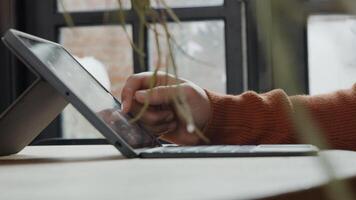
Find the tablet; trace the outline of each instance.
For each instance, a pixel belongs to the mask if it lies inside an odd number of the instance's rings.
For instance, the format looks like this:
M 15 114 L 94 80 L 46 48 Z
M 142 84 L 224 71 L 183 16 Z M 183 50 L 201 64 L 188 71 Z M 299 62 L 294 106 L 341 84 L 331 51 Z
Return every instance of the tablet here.
M 65 48 L 58 44 L 15 30 L 9 30 L 6 34 L 3 39 L 5 43 L 10 49 L 17 56 L 33 71 L 52 86 L 88 120 L 108 141 L 122 152 L 127 157 L 133 157 L 138 156 L 133 149 L 161 146 L 158 140 L 137 123 L 130 123 L 131 116 L 121 113 L 121 103 L 95 79 Z

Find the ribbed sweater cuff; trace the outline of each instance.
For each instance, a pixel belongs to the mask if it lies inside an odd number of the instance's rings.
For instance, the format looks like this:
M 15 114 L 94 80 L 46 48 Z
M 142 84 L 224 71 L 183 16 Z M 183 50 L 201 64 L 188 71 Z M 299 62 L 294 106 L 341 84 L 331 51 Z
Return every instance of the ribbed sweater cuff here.
M 235 113 L 235 117 L 237 117 L 238 109 L 234 109 L 232 110 L 226 107 L 226 104 L 229 100 L 229 98 L 233 98 L 233 96 L 227 95 L 223 95 L 219 94 L 209 91 L 205 90 L 210 102 L 210 106 L 211 114 L 208 122 L 204 128 L 203 131 L 205 135 L 205 136 L 209 138 L 212 144 L 216 144 L 221 143 L 216 140 L 221 140 L 223 136 L 218 133 L 220 133 L 224 131 L 226 124 L 227 126 L 226 121 L 230 121 L 235 119 L 228 119 L 229 115 L 229 113 Z M 230 131 L 233 132 L 233 130 Z
M 290 107 L 286 110 L 285 105 L 289 103 L 288 98 L 285 93 L 280 90 L 275 90 L 268 93 L 260 95 L 251 91 L 236 96 L 215 94 L 214 92 L 206 91 L 211 105 L 211 116 L 206 126 L 203 130 L 205 135 L 209 138 L 212 144 L 249 144 L 288 143 L 292 142 L 291 138 L 290 123 L 287 113 L 290 111 Z

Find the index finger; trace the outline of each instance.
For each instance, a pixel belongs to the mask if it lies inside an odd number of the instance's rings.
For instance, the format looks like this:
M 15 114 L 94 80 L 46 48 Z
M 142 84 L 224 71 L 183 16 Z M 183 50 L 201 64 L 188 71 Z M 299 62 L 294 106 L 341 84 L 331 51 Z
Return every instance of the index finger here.
M 122 104 L 122 110 L 124 113 L 128 113 L 132 105 L 132 100 L 133 102 L 135 92 L 138 90 L 149 87 L 149 82 L 150 76 L 148 76 L 145 74 L 136 74 L 131 76 L 127 79 L 127 80 L 122 90 L 121 96 Z
M 150 85 L 151 78 L 152 78 L 154 73 L 150 72 L 145 72 L 143 73 L 135 74 L 129 77 L 126 82 L 121 94 L 122 105 L 122 109 L 124 113 L 128 113 L 130 110 L 132 106 L 132 102 L 134 98 L 136 91 L 145 89 L 149 89 Z M 157 72 L 156 81 L 157 85 L 170 84 L 176 84 L 183 81 L 176 79 L 172 76 L 163 72 Z

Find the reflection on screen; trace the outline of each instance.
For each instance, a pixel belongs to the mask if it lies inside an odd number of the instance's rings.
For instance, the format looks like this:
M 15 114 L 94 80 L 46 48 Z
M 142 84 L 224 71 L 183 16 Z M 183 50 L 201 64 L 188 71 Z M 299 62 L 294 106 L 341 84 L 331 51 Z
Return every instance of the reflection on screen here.
M 134 148 L 138 148 L 156 146 L 157 144 L 156 139 L 137 125 L 137 124 L 129 124 L 129 117 L 121 112 L 120 104 L 116 101 L 114 97 L 101 86 L 70 54 L 61 47 L 50 43 L 42 42 L 35 40 L 31 40 L 27 38 L 21 37 L 22 40 L 25 44 L 43 63 L 56 76 L 67 86 L 74 95 L 81 99 L 84 104 L 101 119 L 124 140 Z

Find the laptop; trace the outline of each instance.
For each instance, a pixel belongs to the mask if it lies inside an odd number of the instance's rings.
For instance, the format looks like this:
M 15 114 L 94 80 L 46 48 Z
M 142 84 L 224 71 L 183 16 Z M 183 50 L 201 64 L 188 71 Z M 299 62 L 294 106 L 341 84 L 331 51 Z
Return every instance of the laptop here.
M 9 30 L 2 39 L 8 48 L 32 71 L 59 96 L 63 98 L 67 102 L 72 104 L 103 136 L 127 158 L 182 158 L 213 157 L 247 157 L 270 156 L 303 156 L 316 155 L 318 151 L 317 147 L 305 144 L 297 145 L 217 145 L 195 146 L 164 145 L 155 137 L 141 126 L 139 122 L 133 123 L 129 123 L 132 116 L 124 114 L 121 110 L 121 103 L 107 90 L 63 47 L 56 43 L 49 41 L 15 30 Z M 28 145 L 28 138 L 32 138 L 40 133 L 36 128 L 37 131 L 28 132 L 22 135 L 17 134 L 16 139 L 9 133 L 0 133 L 0 140 L 7 136 L 8 144 L 17 145 L 14 151 L 18 151 Z M 21 142 L 22 138 L 27 138 L 26 142 L 22 142 L 20 146 L 16 144 Z M 0 144 L 0 154 L 5 146 Z M 61 111 L 63 104 L 62 102 L 62 107 L 58 106 L 57 111 Z M 22 115 L 30 115 L 32 114 L 23 112 Z M 2 118 L 7 118 L 5 113 Z M 0 118 L 0 126 L 3 119 Z M 21 126 L 21 122 L 18 122 L 18 126 Z M 19 106 L 14 103 L 13 107 Z M 31 137 L 26 136 L 26 134 L 31 135 Z M 12 143 L 11 140 L 17 140 Z M 52 101 L 49 97 L 48 101 Z

